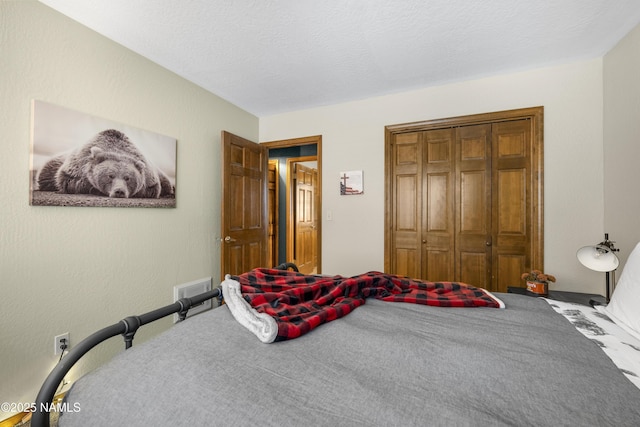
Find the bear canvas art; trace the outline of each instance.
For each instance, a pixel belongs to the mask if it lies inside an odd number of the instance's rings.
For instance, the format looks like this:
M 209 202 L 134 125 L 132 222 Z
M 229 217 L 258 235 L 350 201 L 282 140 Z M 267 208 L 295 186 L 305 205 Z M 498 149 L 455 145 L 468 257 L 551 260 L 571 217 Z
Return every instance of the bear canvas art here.
M 142 150 L 125 132 L 114 128 L 108 128 L 97 132 L 90 137 L 61 152 L 57 151 L 58 146 L 45 149 L 39 147 L 34 154 L 40 154 L 39 167 L 32 166 L 32 190 L 31 203 L 36 205 L 87 206 L 160 207 L 175 207 L 175 185 L 171 177 L 150 158 Z M 56 130 L 58 119 L 68 113 L 73 116 L 77 114 L 48 104 L 42 106 L 38 102 L 36 111 L 54 112 L 53 116 L 35 117 L 43 120 L 55 118 L 53 127 L 49 122 L 40 126 L 39 140 L 45 140 L 60 134 L 60 129 Z M 79 126 L 82 130 L 82 134 L 86 135 L 93 126 L 87 126 L 83 121 L 71 120 L 72 125 L 60 140 L 73 141 L 76 133 L 72 129 Z M 139 136 L 140 130 L 131 130 L 141 140 L 146 139 Z M 172 151 L 175 156 L 175 143 Z M 48 133 L 41 131 L 48 128 Z M 97 125 L 104 120 L 99 119 Z
M 165 174 L 150 163 L 123 133 L 113 129 L 109 129 L 101 132 L 83 146 L 67 154 L 57 156 L 48 161 L 38 173 L 37 178 L 38 189 L 44 191 L 56 191 L 69 194 L 100 194 L 110 197 L 127 198 L 132 197 L 157 198 L 173 195 L 173 188 Z

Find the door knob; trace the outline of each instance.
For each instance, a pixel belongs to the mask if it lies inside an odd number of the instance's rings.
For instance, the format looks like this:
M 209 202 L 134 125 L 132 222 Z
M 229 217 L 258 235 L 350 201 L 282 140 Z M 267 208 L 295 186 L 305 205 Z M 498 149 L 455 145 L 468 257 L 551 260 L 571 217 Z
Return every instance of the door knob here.
M 486 241 L 485 244 L 487 246 L 491 246 L 492 244 L 492 242 L 490 241 Z
M 227 236 L 224 238 L 224 242 L 227 243 L 235 242 L 237 240 L 230 237 L 231 236 Z

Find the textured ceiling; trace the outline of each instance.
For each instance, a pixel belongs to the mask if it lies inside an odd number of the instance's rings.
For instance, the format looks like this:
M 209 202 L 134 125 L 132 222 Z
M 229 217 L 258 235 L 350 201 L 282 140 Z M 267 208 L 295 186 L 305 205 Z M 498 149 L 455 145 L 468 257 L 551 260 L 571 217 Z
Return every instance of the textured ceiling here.
M 284 112 L 354 100 L 451 82 L 602 56 L 640 21 L 640 0 L 276 0 L 39 0 L 60 12 L 259 117 Z

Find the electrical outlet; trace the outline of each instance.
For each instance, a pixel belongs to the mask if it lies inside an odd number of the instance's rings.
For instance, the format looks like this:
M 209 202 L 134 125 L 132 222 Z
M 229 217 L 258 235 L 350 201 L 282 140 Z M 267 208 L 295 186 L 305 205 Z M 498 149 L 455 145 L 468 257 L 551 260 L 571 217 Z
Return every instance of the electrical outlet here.
M 69 334 L 68 332 L 63 334 L 55 336 L 54 339 L 54 354 L 55 356 L 60 355 L 63 351 L 61 347 L 66 344 L 66 349 L 67 351 L 70 347 L 70 343 Z

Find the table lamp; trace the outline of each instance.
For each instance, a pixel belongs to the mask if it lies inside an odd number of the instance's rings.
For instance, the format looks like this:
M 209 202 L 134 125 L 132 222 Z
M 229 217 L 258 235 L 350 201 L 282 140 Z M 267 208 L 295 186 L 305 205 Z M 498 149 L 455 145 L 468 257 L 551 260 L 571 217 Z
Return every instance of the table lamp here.
M 610 299 L 610 274 L 613 274 L 613 283 L 615 287 L 615 271 L 619 264 L 619 260 L 614 253 L 620 250 L 614 247 L 614 242 L 609 240 L 608 233 L 605 233 L 605 240 L 593 246 L 585 246 L 579 249 L 576 254 L 579 261 L 586 267 L 592 270 L 606 273 L 606 302 L 608 303 Z

